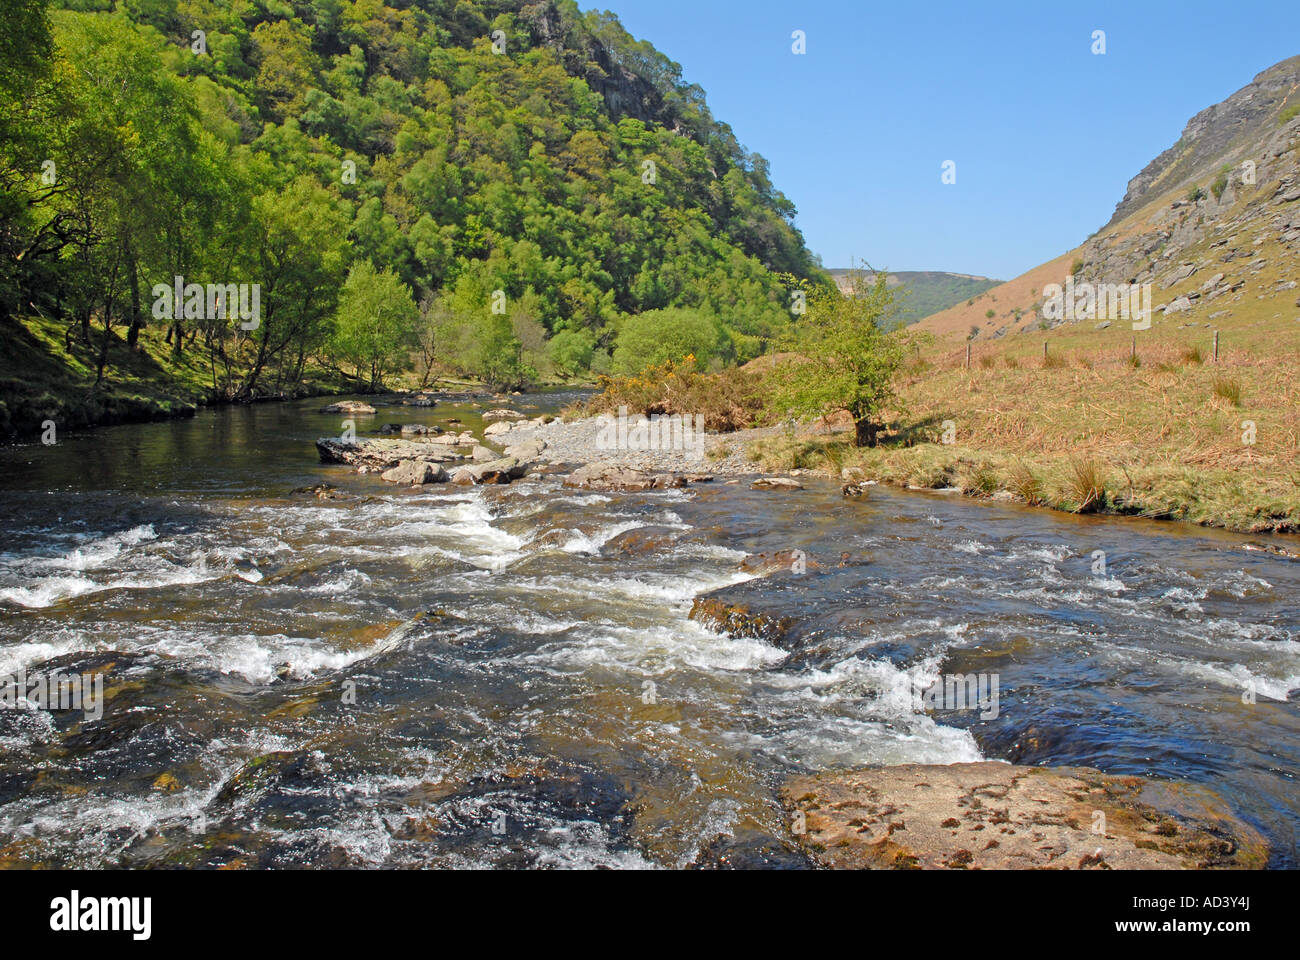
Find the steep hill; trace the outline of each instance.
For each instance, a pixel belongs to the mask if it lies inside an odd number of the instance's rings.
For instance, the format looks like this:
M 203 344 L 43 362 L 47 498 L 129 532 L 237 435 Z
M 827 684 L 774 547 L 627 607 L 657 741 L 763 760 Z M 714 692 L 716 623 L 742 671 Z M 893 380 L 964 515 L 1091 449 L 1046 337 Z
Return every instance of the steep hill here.
M 1197 323 L 1218 327 L 1244 323 L 1289 321 L 1297 315 L 1297 282 L 1300 274 L 1300 69 L 1300 56 L 1270 67 L 1230 98 L 1194 116 L 1179 141 L 1134 177 L 1108 224 L 1082 245 L 981 296 L 925 319 L 920 326 L 940 334 L 966 337 L 976 328 L 980 339 L 1072 323 L 1044 311 L 1044 288 L 1073 274 L 1076 283 L 1107 284 L 1151 283 L 1156 326 Z
M 0 324 L 39 321 L 91 360 L 68 372 L 79 390 L 112 390 L 121 353 L 165 333 L 161 356 L 199 351 L 212 374 L 208 398 L 244 399 L 296 390 L 312 360 L 381 380 L 394 359 L 413 356 L 503 385 L 526 382 L 544 367 L 563 376 L 607 368 L 628 318 L 658 311 L 703 341 L 691 346 L 700 363 L 750 359 L 790 323 L 786 277 L 824 281 L 794 224 L 795 206 L 772 185 L 764 158 L 745 150 L 671 59 L 627 33 L 613 14 L 581 11 L 573 0 L 283 0 L 230 4 L 227 0 L 65 1 L 23 0 L 0 11 L 7 56 L 0 87 Z M 178 275 L 201 284 L 261 284 L 262 316 L 252 331 L 199 310 L 161 319 L 152 289 Z M 29 398 L 8 396 L 16 419 L 29 419 Z M 23 394 L 21 375 L 0 392 Z M 379 304 L 394 304 L 378 326 Z M 41 386 L 59 393 L 57 376 Z

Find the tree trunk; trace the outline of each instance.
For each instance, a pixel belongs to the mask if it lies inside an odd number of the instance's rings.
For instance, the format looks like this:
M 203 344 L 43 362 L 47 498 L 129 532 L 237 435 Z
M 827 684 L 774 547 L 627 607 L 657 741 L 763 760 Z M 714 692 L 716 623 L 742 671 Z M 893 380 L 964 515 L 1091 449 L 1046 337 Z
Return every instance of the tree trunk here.
M 140 330 L 143 325 L 141 311 L 138 270 L 134 250 L 128 240 L 126 247 L 126 268 L 128 272 L 130 305 L 129 304 L 130 320 L 127 337 L 128 349 L 137 350 Z
M 878 425 L 868 417 L 855 420 L 855 447 L 873 447 L 877 445 Z

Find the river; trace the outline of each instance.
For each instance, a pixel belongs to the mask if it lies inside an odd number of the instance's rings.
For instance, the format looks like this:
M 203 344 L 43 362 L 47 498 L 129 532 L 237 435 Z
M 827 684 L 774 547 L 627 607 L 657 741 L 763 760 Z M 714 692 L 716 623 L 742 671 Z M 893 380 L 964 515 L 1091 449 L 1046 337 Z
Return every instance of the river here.
M 102 717 L 72 710 L 0 709 L 0 865 L 84 867 L 562 867 L 807 866 L 790 837 L 775 791 L 793 773 L 876 764 L 1000 759 L 1189 781 L 1215 790 L 1271 840 L 1273 867 L 1295 867 L 1300 807 L 1300 563 L 1244 547 L 1253 539 L 1175 524 L 1076 517 L 940 494 L 872 489 L 867 501 L 844 500 L 828 481 L 795 493 L 750 491 L 747 482 L 615 495 L 567 490 L 547 475 L 497 487 L 401 489 L 317 461 L 314 439 L 339 433 L 339 420 L 309 401 L 201 411 L 193 420 L 116 427 L 0 450 L 0 674 L 102 676 Z M 726 638 L 687 618 L 696 595 L 727 586 L 795 620 L 788 644 Z M 911 690 L 943 674 L 976 672 L 999 678 L 997 713 L 919 711 Z M 445 402 L 434 408 L 383 407 L 373 421 L 481 426 L 474 405 Z M 748 553 L 803 550 L 808 573 L 755 580 L 738 567 Z M 570 396 L 520 397 L 525 412 L 556 410 Z M 293 492 L 325 482 L 337 486 L 340 500 Z

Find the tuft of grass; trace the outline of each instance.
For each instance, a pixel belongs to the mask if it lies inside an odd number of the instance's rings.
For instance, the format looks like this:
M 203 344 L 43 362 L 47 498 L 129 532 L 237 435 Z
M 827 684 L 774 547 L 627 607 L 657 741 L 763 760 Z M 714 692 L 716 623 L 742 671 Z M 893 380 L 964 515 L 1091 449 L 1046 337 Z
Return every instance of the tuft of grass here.
M 1019 369 L 1019 362 L 1015 356 L 1007 356 L 1004 361 L 1005 365 L 1008 369 Z
M 1068 365 L 1066 360 L 1062 357 L 1056 354 L 1050 354 L 1042 359 L 1042 365 L 1043 369 L 1063 369 Z
M 1066 476 L 1067 496 L 1075 504 L 1074 513 L 1084 513 L 1103 508 L 1106 504 L 1107 496 L 1104 468 L 1098 460 L 1090 458 L 1073 458 L 1069 463 Z
M 1212 384 L 1212 391 L 1214 395 L 1226 400 L 1236 407 L 1240 407 L 1243 393 L 1242 386 L 1239 380 L 1223 375 L 1217 375 Z
M 1204 363 L 1204 355 L 1198 345 L 1193 345 L 1182 352 L 1182 358 L 1183 362 L 1200 365 Z
M 1042 500 L 1041 482 L 1032 469 L 1022 461 L 1017 461 L 1009 468 L 1008 477 L 1010 488 L 1023 500 L 1031 506 L 1040 504 Z
M 1136 354 L 1131 354 L 1125 361 L 1128 365 L 1134 369 L 1140 369 L 1142 365 L 1142 361 L 1140 356 Z
M 988 354 L 982 354 L 978 359 L 979 366 L 984 369 L 991 369 L 995 364 L 995 358 Z

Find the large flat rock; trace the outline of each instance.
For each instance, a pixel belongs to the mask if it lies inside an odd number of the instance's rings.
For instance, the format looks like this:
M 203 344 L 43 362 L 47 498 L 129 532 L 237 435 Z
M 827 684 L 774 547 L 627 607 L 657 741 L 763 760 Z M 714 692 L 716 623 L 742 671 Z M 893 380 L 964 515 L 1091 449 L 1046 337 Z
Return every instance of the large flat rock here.
M 1235 817 L 1222 800 L 1202 788 L 1109 775 L 1087 768 L 1039 768 L 992 762 L 945 765 L 907 765 L 796 777 L 783 786 L 782 799 L 790 814 L 794 836 L 817 862 L 834 869 L 1141 869 L 1264 868 L 1268 844 L 1254 828 Z

